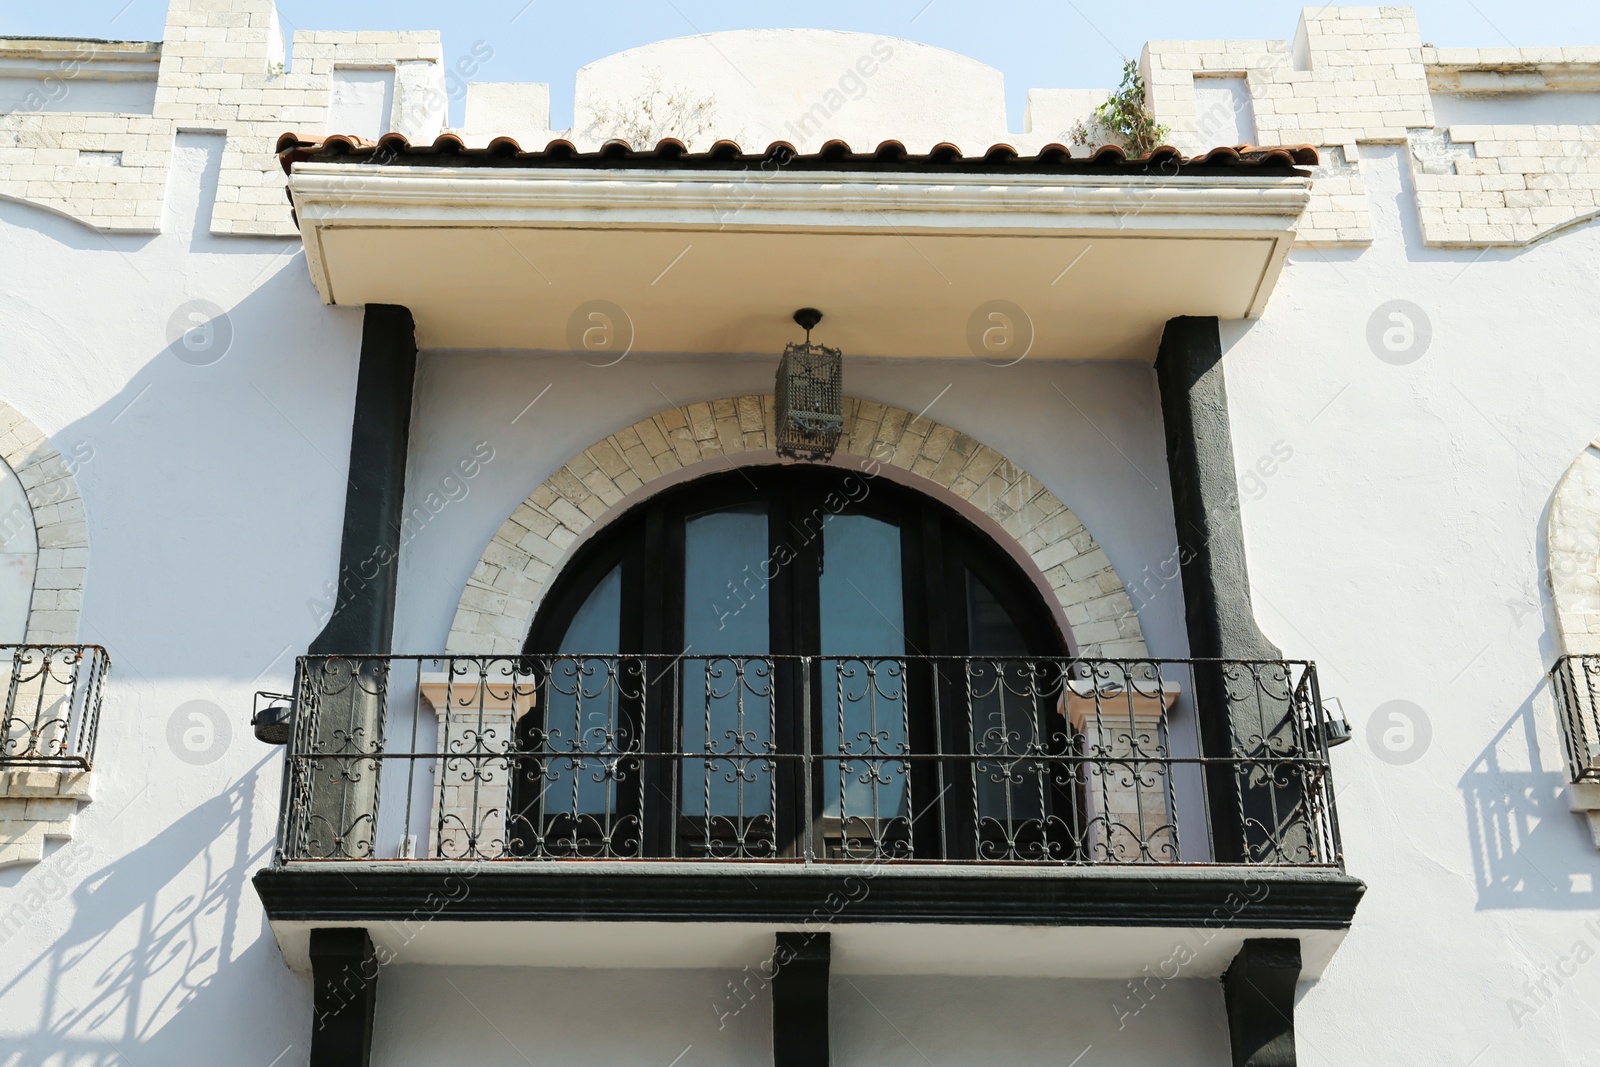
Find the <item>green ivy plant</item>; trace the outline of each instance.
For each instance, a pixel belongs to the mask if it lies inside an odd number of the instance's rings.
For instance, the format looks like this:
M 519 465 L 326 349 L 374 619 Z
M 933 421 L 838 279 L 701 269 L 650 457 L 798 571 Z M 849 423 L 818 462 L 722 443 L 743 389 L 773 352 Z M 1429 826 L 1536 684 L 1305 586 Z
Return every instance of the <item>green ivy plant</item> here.
M 1146 104 L 1146 88 L 1137 60 L 1129 60 L 1124 63 L 1121 85 L 1095 109 L 1089 122 L 1080 120 L 1073 128 L 1071 134 L 1073 143 L 1080 146 L 1089 146 L 1097 140 L 1103 141 L 1108 137 L 1119 140 L 1131 157 L 1142 157 L 1161 144 L 1170 132 L 1169 127 L 1155 121 Z

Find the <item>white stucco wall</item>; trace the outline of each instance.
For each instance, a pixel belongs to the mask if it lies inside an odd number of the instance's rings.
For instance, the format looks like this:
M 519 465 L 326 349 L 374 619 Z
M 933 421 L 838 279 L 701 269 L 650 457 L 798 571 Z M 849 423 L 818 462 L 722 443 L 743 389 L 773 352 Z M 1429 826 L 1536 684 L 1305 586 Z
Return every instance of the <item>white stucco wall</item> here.
M 728 992 L 739 974 L 717 971 L 649 971 L 628 973 L 533 968 L 451 967 L 400 964 L 387 969 L 376 1021 L 374 1061 L 395 1067 L 423 1067 L 464 1061 L 506 1067 L 527 1063 L 644 1064 L 696 1063 L 719 1067 L 746 1067 L 771 1061 L 771 1015 L 763 990 L 751 986 L 747 1008 L 729 1010 L 742 1001 Z M 1001 1061 L 1031 1067 L 1094 1063 L 1111 1067 L 1223 1067 L 1230 1062 L 1220 989 L 1214 982 L 1182 980 L 1152 987 L 1145 1004 L 1121 1026 L 1116 1005 L 1137 1004 L 1123 983 L 1083 980 L 925 977 L 835 974 L 829 984 L 831 1061 L 841 1067 L 898 1067 L 933 1063 L 943 1067 L 981 1067 Z
M 75 456 L 94 549 L 79 640 L 106 645 L 114 662 L 100 721 L 94 802 L 81 809 L 72 841 L 48 845 L 42 862 L 0 873 L 0 1063 L 192 1063 L 225 1046 L 242 1062 L 269 1063 L 291 1044 L 308 1047 L 310 982 L 288 971 L 265 928 L 249 876 L 270 854 L 277 808 L 279 754 L 250 737 L 246 711 L 255 688 L 282 689 L 316 626 L 303 606 L 337 565 L 361 311 L 321 307 L 307 279 L 297 241 L 214 238 L 203 225 L 216 187 L 221 137 L 180 138 L 161 236 L 105 236 L 38 208 L 0 202 L 0 320 L 6 329 L 4 399 L 40 426 L 63 454 Z M 206 301 L 222 314 L 205 329 L 207 311 L 190 301 Z
M 674 1060 L 717 1067 L 739 1067 L 771 1061 L 771 1004 L 753 995 L 744 1010 L 717 1015 L 736 973 L 710 970 L 667 970 L 624 972 L 601 970 L 400 965 L 384 972 L 384 996 L 375 1022 L 374 1062 L 396 1067 L 427 1067 L 468 1061 L 486 1066 L 534 1063 L 593 1064 L 672 1064 Z
M 632 110 L 633 102 L 657 92 L 662 102 L 677 98 L 690 108 L 705 102 L 699 149 L 720 137 L 759 147 L 781 140 L 813 152 L 828 138 L 841 138 L 864 150 L 888 139 L 902 139 L 921 152 L 944 140 L 976 152 L 1005 137 L 1004 83 L 1000 71 L 963 55 L 906 40 L 858 33 L 799 30 L 748 30 L 673 39 L 622 52 L 584 67 L 577 75 L 574 131 L 582 140 L 594 140 L 591 129 L 605 130 L 607 113 Z
M 1085 980 L 834 975 L 830 983 L 832 1061 L 844 1067 L 910 1067 L 931 1062 L 944 1067 L 980 1067 L 998 1062 L 1032 1065 L 1135 1067 L 1150 1064 L 1174 1067 L 1224 1067 L 1231 1062 L 1220 987 L 1211 981 L 1185 980 L 1147 986 L 1142 1002 L 1122 983 Z
M 1334 753 L 1343 838 L 1351 872 L 1370 884 L 1347 944 L 1301 1000 L 1295 1024 L 1302 1050 L 1338 1063 L 1600 1063 L 1593 1042 L 1600 967 L 1574 961 L 1600 948 L 1600 931 L 1589 925 L 1600 905 L 1600 862 L 1580 817 L 1567 809 L 1562 751 L 1545 673 L 1557 652 L 1541 541 L 1545 514 L 1557 480 L 1600 425 L 1600 370 L 1590 337 L 1600 272 L 1600 230 L 1590 227 L 1522 252 L 1451 252 L 1422 248 L 1398 150 L 1366 150 L 1361 166 L 1374 214 L 1375 244 L 1359 254 L 1297 253 L 1262 320 L 1228 325 L 1224 343 L 1236 456 L 1241 466 L 1282 439 L 1295 454 L 1242 511 L 1255 601 L 1262 628 L 1283 648 L 1316 658 L 1325 696 L 1341 701 L 1356 739 Z M 1367 342 L 1368 319 L 1395 299 L 1411 301 L 1431 323 L 1431 341 L 1415 361 L 1400 366 L 1378 358 Z M 1378 1011 L 1384 1025 L 1349 1025 Z

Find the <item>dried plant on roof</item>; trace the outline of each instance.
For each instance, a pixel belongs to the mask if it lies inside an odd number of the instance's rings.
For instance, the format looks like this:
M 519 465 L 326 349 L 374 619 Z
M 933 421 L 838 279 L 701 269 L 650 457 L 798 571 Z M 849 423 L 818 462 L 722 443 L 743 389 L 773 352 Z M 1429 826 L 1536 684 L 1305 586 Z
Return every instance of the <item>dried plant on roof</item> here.
M 1156 122 L 1147 104 L 1145 83 L 1136 60 L 1129 60 L 1124 63 L 1122 82 L 1094 111 L 1089 121 L 1080 120 L 1072 129 L 1071 138 L 1074 145 L 1091 146 L 1106 143 L 1118 143 L 1133 157 L 1145 156 L 1161 144 L 1170 132 L 1169 127 Z
M 661 139 L 674 138 L 693 148 L 716 133 L 714 126 L 715 100 L 708 96 L 696 96 L 684 88 L 664 85 L 659 70 L 648 73 L 645 90 L 638 97 L 610 101 L 594 106 L 590 121 L 579 134 L 583 139 L 592 141 L 623 140 L 637 149 L 653 148 Z

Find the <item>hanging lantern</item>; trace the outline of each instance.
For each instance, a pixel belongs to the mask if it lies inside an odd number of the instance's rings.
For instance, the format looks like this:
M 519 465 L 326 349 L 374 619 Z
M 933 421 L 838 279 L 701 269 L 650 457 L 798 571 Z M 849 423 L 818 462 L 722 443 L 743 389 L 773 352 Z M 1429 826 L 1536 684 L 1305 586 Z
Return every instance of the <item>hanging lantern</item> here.
M 843 430 L 842 354 L 839 349 L 810 343 L 810 331 L 822 319 L 822 313 L 815 308 L 802 308 L 794 313 L 794 319 L 806 332 L 806 343 L 788 343 L 780 360 L 775 383 L 777 453 L 781 456 L 812 461 L 829 459 L 836 449 Z

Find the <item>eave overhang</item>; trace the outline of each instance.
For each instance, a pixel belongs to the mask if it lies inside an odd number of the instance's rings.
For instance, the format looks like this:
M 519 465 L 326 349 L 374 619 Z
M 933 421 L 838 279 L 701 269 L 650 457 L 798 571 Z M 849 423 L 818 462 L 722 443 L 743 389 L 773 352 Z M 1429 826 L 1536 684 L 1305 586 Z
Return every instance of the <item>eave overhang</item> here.
M 436 158 L 421 166 L 292 161 L 289 183 L 313 281 L 328 304 L 396 303 L 412 309 L 423 347 L 569 350 L 598 301 L 622 310 L 634 352 L 770 353 L 794 332 L 789 313 L 804 305 L 824 308 L 826 341 L 855 356 L 972 358 L 1003 355 L 978 346 L 990 325 L 1016 327 L 1032 358 L 1151 359 L 1163 323 L 1177 315 L 1255 318 L 1265 308 L 1309 197 L 1310 179 L 1297 171 L 1052 173 L 1046 168 L 1013 172 L 748 168 L 448 166 Z M 992 320 L 994 309 L 1017 321 Z

